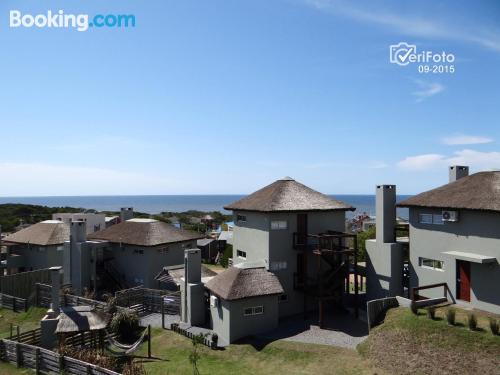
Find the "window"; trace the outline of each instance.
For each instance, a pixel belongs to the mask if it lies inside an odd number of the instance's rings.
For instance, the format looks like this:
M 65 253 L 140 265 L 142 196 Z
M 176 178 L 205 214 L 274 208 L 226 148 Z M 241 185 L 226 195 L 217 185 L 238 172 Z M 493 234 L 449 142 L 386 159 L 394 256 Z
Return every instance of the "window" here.
M 424 258 L 420 257 L 419 259 L 419 263 L 422 268 L 426 268 L 436 270 L 444 270 L 444 262 L 440 260 L 436 260 L 428 258 Z
M 260 315 L 263 314 L 264 310 L 263 306 L 258 306 L 254 307 L 249 307 L 244 309 L 244 316 Z
M 271 230 L 282 230 L 287 229 L 287 221 L 286 221 L 275 220 L 271 221 Z
M 287 268 L 287 262 L 285 261 L 274 261 L 270 263 L 270 267 L 268 268 L 272 271 L 277 271 L 286 270 Z
M 444 224 L 442 214 L 419 214 L 419 223 L 426 224 L 433 224 L 440 225 Z
M 144 250 L 140 249 L 134 249 L 133 253 L 136 254 L 144 254 Z
M 64 246 L 57 246 L 56 249 L 58 251 L 63 251 L 64 250 Z
M 246 222 L 247 220 L 246 216 L 244 215 L 240 215 L 238 214 L 236 219 L 238 223 L 239 222 Z
M 166 247 L 158 249 L 158 253 L 160 253 L 164 254 L 168 253 L 168 249 L 169 251 L 168 247 Z
M 237 250 L 237 256 L 240 258 L 246 259 L 246 253 L 245 251 Z
M 281 294 L 280 296 L 279 294 L 278 301 L 280 303 L 289 301 L 288 300 L 288 295 L 286 294 Z

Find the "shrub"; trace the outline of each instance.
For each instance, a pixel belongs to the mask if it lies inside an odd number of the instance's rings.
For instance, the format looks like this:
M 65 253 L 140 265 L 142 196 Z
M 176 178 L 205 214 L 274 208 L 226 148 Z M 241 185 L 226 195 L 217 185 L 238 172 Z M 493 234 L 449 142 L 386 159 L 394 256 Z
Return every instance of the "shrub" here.
M 477 326 L 477 319 L 475 315 L 475 314 L 472 313 L 468 315 L 468 321 L 467 319 L 468 326 L 471 331 L 476 330 Z
M 499 323 L 495 318 L 491 317 L 489 317 L 489 326 L 492 334 L 494 335 L 498 335 L 499 333 Z
M 427 309 L 427 314 L 428 318 L 432 319 L 433 321 L 435 318 L 436 308 L 433 306 L 429 306 Z
M 123 375 L 147 375 L 147 373 L 142 363 L 138 363 L 132 362 L 125 365 L 122 372 Z
M 132 341 L 136 338 L 139 327 L 139 321 L 138 316 L 134 313 L 127 310 L 122 310 L 115 313 L 112 319 L 110 324 L 110 328 L 113 333 L 117 334 L 119 340 L 128 342 Z
M 446 310 L 446 319 L 449 325 L 455 325 L 455 319 L 456 313 L 455 309 L 451 308 L 450 308 Z

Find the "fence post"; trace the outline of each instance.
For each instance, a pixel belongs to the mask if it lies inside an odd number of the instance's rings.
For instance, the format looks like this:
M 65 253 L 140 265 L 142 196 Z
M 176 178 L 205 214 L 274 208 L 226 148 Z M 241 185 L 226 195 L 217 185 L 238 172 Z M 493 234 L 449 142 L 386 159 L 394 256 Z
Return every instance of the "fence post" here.
M 19 343 L 20 339 L 20 327 L 18 326 L 16 326 L 17 336 L 17 340 Z
M 59 368 L 60 372 L 63 372 L 64 370 L 64 357 L 63 355 L 59 355 Z
M 21 367 L 21 359 L 20 350 L 20 346 L 19 342 L 16 342 L 15 346 L 16 356 L 16 367 L 19 368 Z
M 28 304 L 27 300 L 28 299 L 24 300 L 24 311 L 27 312 L 28 308 Z
M 38 348 L 36 348 L 35 351 L 35 374 L 38 375 L 40 373 L 39 364 L 40 349 Z
M 148 325 L 148 358 L 151 358 L 151 325 Z
M 16 312 L 17 312 L 16 309 L 16 299 L 15 298 L 11 298 L 13 299 L 13 311 Z
M 165 327 L 164 306 L 163 298 L 162 296 L 161 305 L 161 311 L 162 325 L 162 329 L 165 329 Z

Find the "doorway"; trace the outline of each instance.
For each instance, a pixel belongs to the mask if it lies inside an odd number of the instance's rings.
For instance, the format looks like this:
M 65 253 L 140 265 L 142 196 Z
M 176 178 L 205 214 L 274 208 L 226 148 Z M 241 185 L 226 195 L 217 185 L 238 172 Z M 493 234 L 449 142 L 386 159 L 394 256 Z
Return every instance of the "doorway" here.
M 456 271 L 457 269 L 457 292 L 456 290 L 457 299 L 465 301 L 470 302 L 470 263 L 465 261 L 457 260 Z

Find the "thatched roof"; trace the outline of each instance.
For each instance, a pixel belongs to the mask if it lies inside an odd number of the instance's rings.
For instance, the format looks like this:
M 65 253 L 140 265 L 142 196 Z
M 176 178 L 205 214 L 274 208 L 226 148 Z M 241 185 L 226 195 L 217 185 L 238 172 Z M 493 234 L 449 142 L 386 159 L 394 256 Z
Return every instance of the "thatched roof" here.
M 414 196 L 398 203 L 398 207 L 423 207 L 449 209 L 464 209 L 494 211 L 500 212 L 500 171 L 494 171 L 490 172 L 480 172 L 457 180 L 448 184 Z
M 198 233 L 191 231 L 176 228 L 169 224 L 159 221 L 151 219 L 131 219 L 115 225 L 103 230 L 93 233 L 88 236 L 89 239 L 109 241 L 115 243 L 120 243 L 141 246 L 155 246 L 163 244 L 173 243 L 199 239 L 204 237 Z
M 226 300 L 235 300 L 252 297 L 278 294 L 282 294 L 284 291 L 282 286 L 276 275 L 268 271 L 264 268 L 246 268 L 232 267 L 220 273 L 205 284 L 206 288 L 219 297 Z
M 285 177 L 239 200 L 224 207 L 228 210 L 256 211 L 261 212 L 283 212 L 306 211 L 317 211 L 354 210 L 355 208 L 343 202 L 333 199 L 302 184 L 289 177 Z
M 184 265 L 180 265 L 176 266 L 164 267 L 160 273 L 155 276 L 155 280 L 169 284 L 180 285 L 185 274 L 184 269 Z M 201 277 L 203 278 L 208 277 L 212 277 L 217 275 L 217 273 L 209 268 L 202 264 L 201 267 Z
M 24 244 L 28 244 L 44 246 L 53 245 L 60 245 L 69 240 L 70 236 L 70 230 L 68 224 L 62 222 L 57 220 L 47 220 L 32 225 L 8 236 L 3 239 L 6 242 L 10 242 Z
M 92 306 L 76 306 L 74 307 L 66 307 L 62 308 L 56 330 L 56 333 L 71 333 L 95 330 L 100 330 L 106 328 L 107 324 L 106 316 L 102 313 L 96 312 Z

